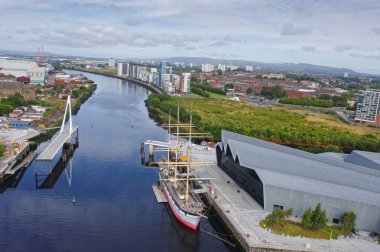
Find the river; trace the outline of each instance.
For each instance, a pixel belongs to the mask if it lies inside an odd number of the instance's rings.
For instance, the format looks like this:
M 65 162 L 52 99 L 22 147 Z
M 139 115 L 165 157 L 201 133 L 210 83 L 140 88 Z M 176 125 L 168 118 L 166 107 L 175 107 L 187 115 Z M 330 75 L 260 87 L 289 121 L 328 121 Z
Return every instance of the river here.
M 151 186 L 158 178 L 157 170 L 141 166 L 139 152 L 141 143 L 148 139 L 165 140 L 165 131 L 156 125 L 148 116 L 144 103 L 149 91 L 133 83 L 99 75 L 84 73 L 98 85 L 94 95 L 82 105 L 79 111 L 73 118 L 73 122 L 79 125 L 79 146 L 71 160 L 72 164 L 71 186 L 69 164 L 51 189 L 36 189 L 35 162 L 28 167 L 16 188 L 9 188 L 0 195 L 0 251 L 150 251 L 228 251 L 227 247 L 220 241 L 199 230 L 191 231 L 184 227 L 171 216 L 164 204 L 157 203 Z M 215 232 L 207 220 L 203 219 L 200 226 L 210 232 Z M 71 203 L 74 196 L 77 203 Z

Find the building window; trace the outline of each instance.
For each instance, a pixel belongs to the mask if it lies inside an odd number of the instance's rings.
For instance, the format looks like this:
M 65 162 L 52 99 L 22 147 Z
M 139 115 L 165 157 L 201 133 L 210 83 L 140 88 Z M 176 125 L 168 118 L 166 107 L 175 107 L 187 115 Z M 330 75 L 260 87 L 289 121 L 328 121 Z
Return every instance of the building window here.
M 273 205 L 273 211 L 277 209 L 283 210 L 283 206 L 281 205 Z
M 332 222 L 335 224 L 339 224 L 340 222 L 341 221 L 337 218 L 333 218 Z

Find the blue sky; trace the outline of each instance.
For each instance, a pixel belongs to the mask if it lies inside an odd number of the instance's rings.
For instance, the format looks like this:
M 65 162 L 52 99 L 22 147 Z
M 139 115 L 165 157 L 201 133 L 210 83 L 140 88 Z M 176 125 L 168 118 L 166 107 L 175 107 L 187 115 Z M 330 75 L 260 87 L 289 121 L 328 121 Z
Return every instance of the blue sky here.
M 137 0 L 133 1 L 109 0 L 0 0 L 0 49 L 36 51 L 38 46 L 43 45 L 46 51 L 65 54 L 85 56 L 125 58 L 144 58 L 186 56 L 252 60 L 266 62 L 277 62 L 307 63 L 350 68 L 358 71 L 380 74 L 380 0 L 227 0 L 194 0 L 190 1 L 176 0 Z

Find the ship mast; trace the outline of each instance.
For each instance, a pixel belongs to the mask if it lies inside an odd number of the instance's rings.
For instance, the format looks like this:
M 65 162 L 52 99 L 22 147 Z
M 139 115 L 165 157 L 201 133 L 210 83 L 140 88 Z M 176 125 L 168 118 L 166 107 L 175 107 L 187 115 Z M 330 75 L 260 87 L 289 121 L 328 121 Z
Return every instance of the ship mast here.
M 171 122 L 170 117 L 171 119 L 170 111 L 169 113 L 169 122 L 168 137 L 168 141 L 167 156 L 167 164 L 166 168 L 167 167 L 168 176 L 170 179 L 170 171 L 169 167 L 170 159 L 169 161 L 170 157 L 170 144 L 171 146 L 170 134 L 171 130 L 170 132 L 171 126 L 170 128 Z M 176 176 L 175 177 L 176 179 Z
M 179 137 L 179 105 L 178 103 L 177 112 L 177 131 L 176 138 L 175 153 L 175 157 L 176 159 L 175 161 L 177 164 L 178 160 L 178 153 Z M 176 164 L 174 168 L 175 170 L 175 178 L 177 178 L 177 166 Z
M 185 201 L 186 205 L 188 202 L 189 184 L 189 171 L 191 159 L 191 136 L 192 114 L 190 111 L 190 119 L 189 126 L 190 124 L 189 131 L 189 135 L 188 152 L 188 161 L 186 175 L 186 191 Z

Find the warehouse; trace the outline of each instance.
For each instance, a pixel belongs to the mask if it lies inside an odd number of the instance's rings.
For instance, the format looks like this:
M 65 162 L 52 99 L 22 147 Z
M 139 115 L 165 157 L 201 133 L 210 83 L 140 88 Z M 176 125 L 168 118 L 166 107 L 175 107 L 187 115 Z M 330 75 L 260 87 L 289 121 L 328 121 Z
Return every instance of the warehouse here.
M 380 231 L 380 173 L 378 169 L 358 165 L 357 158 L 354 164 L 346 161 L 310 153 L 223 130 L 222 135 L 222 140 L 217 146 L 217 165 L 224 170 L 243 188 L 267 211 L 272 211 L 277 208 L 284 209 L 293 208 L 295 216 L 301 216 L 310 207 L 315 207 L 319 202 L 326 211 L 329 217 L 329 223 L 339 224 L 341 215 L 347 211 L 354 211 L 357 216 L 357 228 L 370 231 Z M 379 154 L 366 155 L 371 156 L 375 159 L 379 159 Z

